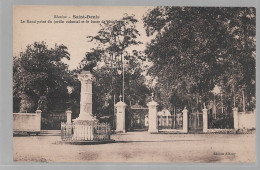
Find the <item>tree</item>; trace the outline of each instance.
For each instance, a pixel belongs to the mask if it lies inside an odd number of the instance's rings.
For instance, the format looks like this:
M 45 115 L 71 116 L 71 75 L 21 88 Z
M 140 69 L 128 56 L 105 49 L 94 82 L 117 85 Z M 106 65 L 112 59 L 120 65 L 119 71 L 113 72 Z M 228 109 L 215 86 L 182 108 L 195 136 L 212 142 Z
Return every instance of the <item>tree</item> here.
M 81 61 L 79 70 L 83 69 L 90 70 L 96 79 L 93 84 L 93 114 L 97 114 L 99 116 L 110 115 L 114 115 L 114 103 L 119 100 L 119 96 L 124 94 L 124 101 L 129 105 L 134 102 L 140 101 L 141 104 L 144 105 L 149 90 L 145 85 L 145 79 L 142 73 L 142 62 L 145 58 L 141 52 L 130 48 L 142 43 L 136 40 L 139 35 L 139 33 L 135 25 L 138 21 L 132 16 L 125 14 L 121 20 L 112 21 L 103 23 L 96 36 L 88 36 L 91 42 L 94 42 L 97 46 L 90 51 L 86 53 L 86 57 Z M 123 88 L 123 78 L 124 80 L 124 91 Z
M 28 45 L 25 51 L 20 53 L 20 56 L 14 57 L 13 76 L 13 90 L 15 101 L 17 102 L 21 101 L 20 107 L 20 111 L 25 112 L 34 112 L 37 108 L 41 109 L 45 112 L 52 110 L 58 106 L 63 108 L 68 98 L 67 87 L 73 81 L 68 70 L 68 66 L 61 60 L 66 59 L 70 59 L 68 51 L 66 46 L 62 45 L 55 45 L 55 48 L 51 48 L 49 49 L 45 42 L 35 42 L 34 44 Z M 24 103 L 29 100 L 30 106 L 23 108 Z
M 110 73 L 112 78 L 111 83 L 111 90 L 113 95 L 122 94 L 122 88 L 119 88 L 120 91 L 117 91 L 114 84 L 120 81 L 117 78 L 121 79 L 121 77 L 116 76 L 123 71 L 123 66 L 125 60 L 128 60 L 126 56 L 129 56 L 129 47 L 137 45 L 142 43 L 136 40 L 139 35 L 139 32 L 136 28 L 136 24 L 138 21 L 132 16 L 125 14 L 123 18 L 120 20 L 106 22 L 101 25 L 101 28 L 96 36 L 88 36 L 90 39 L 90 41 L 94 41 L 97 45 L 97 49 L 91 49 L 93 50 L 92 54 L 97 51 L 101 52 L 99 56 L 96 55 L 96 60 L 105 64 L 110 67 Z M 133 50 L 133 54 L 138 57 L 141 58 L 137 51 Z
M 158 85 L 160 92 L 161 98 L 165 99 L 162 103 L 169 108 L 177 103 L 170 103 L 175 101 L 171 101 L 172 96 L 177 94 L 180 100 L 185 101 L 186 105 L 198 105 L 201 97 L 204 103 L 210 92 L 216 85 L 221 86 L 226 94 L 237 95 L 243 86 L 249 99 L 255 96 L 255 8 L 217 8 L 185 7 L 157 7 L 148 12 L 146 16 L 143 18 L 146 30 L 148 36 L 155 35 L 147 47 L 146 54 L 153 63 L 153 65 L 148 73 L 158 78 Z M 227 98 L 231 101 L 231 95 Z M 233 89 L 232 93 L 228 90 Z

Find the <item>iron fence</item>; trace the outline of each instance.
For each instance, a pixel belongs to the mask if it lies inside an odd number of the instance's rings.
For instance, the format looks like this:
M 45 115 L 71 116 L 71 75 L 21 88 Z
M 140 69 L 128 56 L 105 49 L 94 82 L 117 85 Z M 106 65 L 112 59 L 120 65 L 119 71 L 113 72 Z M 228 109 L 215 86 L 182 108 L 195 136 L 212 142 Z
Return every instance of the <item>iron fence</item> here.
M 92 141 L 110 140 L 111 130 L 111 128 L 109 124 L 108 123 L 104 123 L 84 124 L 80 124 L 70 123 L 70 124 L 61 122 L 61 139 L 64 141 L 80 141 L 87 140 Z
M 167 129 L 183 129 L 183 117 L 182 113 L 179 113 L 179 114 L 164 116 L 158 116 L 158 130 Z
M 202 133 L 203 131 L 203 113 L 201 112 L 192 112 L 194 113 L 190 113 L 188 117 L 188 127 L 189 133 Z
M 233 114 L 231 113 L 219 113 L 221 114 L 217 114 L 215 119 L 210 113 L 208 117 L 208 129 L 233 129 L 234 127 L 234 121 Z

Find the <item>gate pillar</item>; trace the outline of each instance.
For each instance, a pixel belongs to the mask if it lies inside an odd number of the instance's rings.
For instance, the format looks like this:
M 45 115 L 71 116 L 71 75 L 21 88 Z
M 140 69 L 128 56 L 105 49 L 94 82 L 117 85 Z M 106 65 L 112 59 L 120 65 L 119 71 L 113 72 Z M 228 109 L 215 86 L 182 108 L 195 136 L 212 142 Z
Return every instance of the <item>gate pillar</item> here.
M 188 133 L 188 109 L 187 111 L 186 106 L 182 112 L 183 114 L 183 131 L 184 133 Z
M 70 124 L 71 122 L 71 117 L 72 111 L 71 110 L 67 110 L 66 112 L 67 118 L 67 123 Z
M 203 115 L 203 133 L 207 133 L 208 129 L 208 116 L 207 112 L 208 110 L 205 106 L 204 104 Z
M 117 114 L 116 119 L 117 117 L 116 126 L 116 132 L 121 132 L 125 133 L 125 109 L 127 105 L 123 102 L 121 100 L 121 94 L 120 96 L 120 101 L 114 106 L 116 106 Z
M 152 96 L 152 101 L 147 104 L 149 111 L 148 115 L 149 117 L 149 127 L 148 132 L 151 133 L 158 133 L 158 125 L 157 110 L 158 103 L 154 101 L 153 102 L 153 98 Z
M 233 113 L 234 125 L 234 129 L 237 129 L 235 130 L 239 129 L 238 116 L 238 108 L 233 108 L 232 111 L 233 109 Z

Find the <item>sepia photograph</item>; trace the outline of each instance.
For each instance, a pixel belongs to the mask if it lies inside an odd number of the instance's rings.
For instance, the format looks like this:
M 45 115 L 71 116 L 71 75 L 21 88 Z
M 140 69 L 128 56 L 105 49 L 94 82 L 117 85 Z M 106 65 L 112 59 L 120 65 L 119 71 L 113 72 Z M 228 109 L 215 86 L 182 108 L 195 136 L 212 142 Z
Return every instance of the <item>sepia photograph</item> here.
M 13 10 L 13 149 L 13 162 L 81 162 L 88 163 L 92 162 L 163 163 L 256 163 L 256 9 L 252 7 L 203 7 L 181 6 L 45 6 L 14 5 Z

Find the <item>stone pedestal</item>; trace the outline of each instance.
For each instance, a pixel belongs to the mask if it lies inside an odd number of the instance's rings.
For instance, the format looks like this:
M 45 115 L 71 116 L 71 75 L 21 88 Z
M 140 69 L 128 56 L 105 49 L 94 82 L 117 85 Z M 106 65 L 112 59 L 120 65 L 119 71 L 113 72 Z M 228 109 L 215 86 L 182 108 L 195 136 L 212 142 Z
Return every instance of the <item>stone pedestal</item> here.
M 117 111 L 117 114 L 116 119 L 117 117 L 116 124 L 116 132 L 118 133 L 123 132 L 121 133 L 125 133 L 125 109 L 127 105 L 123 102 L 120 99 L 120 103 L 119 101 L 115 106 Z
M 67 110 L 66 112 L 67 118 L 67 124 L 70 124 L 71 122 L 71 117 L 72 111 L 71 110 Z
M 83 71 L 82 73 L 78 75 L 78 77 L 81 82 L 81 89 L 80 108 L 80 112 L 79 117 L 74 120 L 75 128 L 74 137 L 78 138 L 76 139 L 74 140 L 93 140 L 94 127 L 95 125 L 98 121 L 94 116 L 93 118 L 92 109 L 92 82 L 94 79 L 94 78 L 90 72 L 91 71 Z
M 208 129 L 208 116 L 207 111 L 208 111 L 204 106 L 203 113 L 203 133 L 207 133 Z
M 149 111 L 148 115 L 149 117 L 149 127 L 148 132 L 151 133 L 158 133 L 158 125 L 157 110 L 158 103 L 152 100 L 152 101 L 147 104 Z
M 233 109 L 233 113 L 234 125 L 234 129 L 237 129 L 235 130 L 239 129 L 238 116 L 238 108 L 233 108 L 232 111 Z
M 188 133 L 188 109 L 187 111 L 186 106 L 182 112 L 183 114 L 183 131 L 184 133 Z

